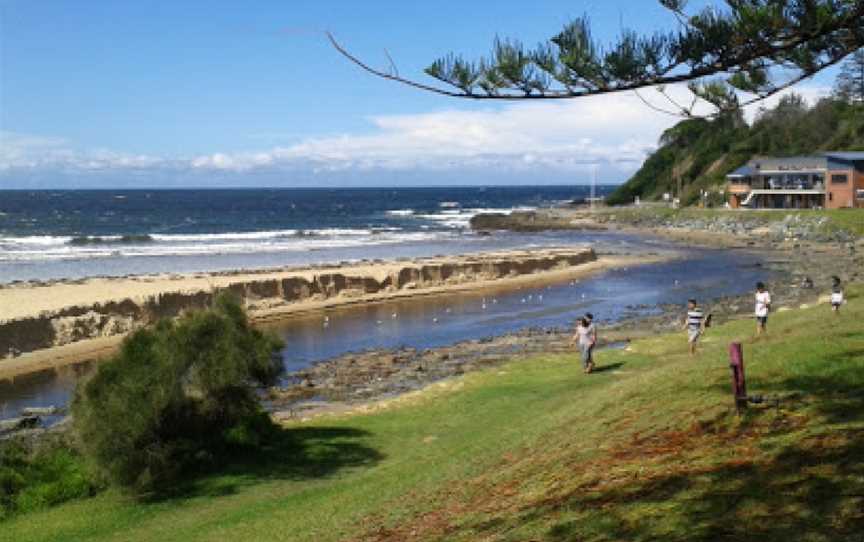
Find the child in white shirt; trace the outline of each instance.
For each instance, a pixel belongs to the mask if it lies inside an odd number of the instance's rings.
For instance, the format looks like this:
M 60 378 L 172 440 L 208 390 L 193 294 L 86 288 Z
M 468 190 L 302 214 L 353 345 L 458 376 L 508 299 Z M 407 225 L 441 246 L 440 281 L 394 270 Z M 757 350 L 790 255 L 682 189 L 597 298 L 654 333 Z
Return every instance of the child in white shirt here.
M 771 304 L 771 298 L 770 294 L 766 289 L 764 283 L 758 282 L 756 286 L 755 303 L 755 315 L 757 323 L 757 336 L 762 335 L 766 330 L 766 326 Z

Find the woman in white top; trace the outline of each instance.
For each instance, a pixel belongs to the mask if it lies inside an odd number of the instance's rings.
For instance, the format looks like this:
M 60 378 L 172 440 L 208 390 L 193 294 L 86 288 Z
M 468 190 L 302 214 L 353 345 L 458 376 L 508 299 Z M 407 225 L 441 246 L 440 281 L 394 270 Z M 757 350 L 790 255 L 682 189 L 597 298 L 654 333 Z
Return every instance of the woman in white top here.
M 769 291 L 768 293 L 763 282 L 758 282 L 756 286 L 755 303 L 755 315 L 757 323 L 757 337 L 765 332 L 768 316 L 771 304 L 771 297 Z
M 833 276 L 832 292 L 830 298 L 832 309 L 835 315 L 839 313 L 839 310 L 842 305 L 844 301 L 844 297 L 842 288 L 842 284 L 840 278 L 836 276 Z

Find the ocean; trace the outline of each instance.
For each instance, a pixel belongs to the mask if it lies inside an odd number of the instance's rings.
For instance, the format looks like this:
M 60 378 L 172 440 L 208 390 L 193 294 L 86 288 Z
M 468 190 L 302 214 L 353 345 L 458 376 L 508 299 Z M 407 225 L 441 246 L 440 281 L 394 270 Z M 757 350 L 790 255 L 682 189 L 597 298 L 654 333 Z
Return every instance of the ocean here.
M 590 195 L 588 186 L 516 186 L 504 187 L 278 189 L 93 190 L 0 191 L 0 282 L 175 272 L 196 272 L 348 261 L 366 258 L 410 257 L 506 248 L 528 244 L 555 244 L 540 237 L 528 240 L 520 236 L 503 236 L 494 240 L 484 239 L 469 230 L 470 217 L 482 212 L 509 212 L 566 203 Z M 614 187 L 600 186 L 597 195 L 607 195 Z

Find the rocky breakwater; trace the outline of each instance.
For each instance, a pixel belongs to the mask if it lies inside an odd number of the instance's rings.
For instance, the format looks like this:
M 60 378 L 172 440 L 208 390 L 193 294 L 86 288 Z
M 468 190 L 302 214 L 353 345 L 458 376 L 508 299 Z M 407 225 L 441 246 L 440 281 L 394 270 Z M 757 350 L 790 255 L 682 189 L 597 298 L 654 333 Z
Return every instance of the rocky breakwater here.
M 518 211 L 507 214 L 497 213 L 483 213 L 473 216 L 469 224 L 473 230 L 478 231 L 504 230 L 525 232 L 564 229 L 597 230 L 603 230 L 607 228 L 589 217 L 564 209 L 545 209 L 536 211 Z
M 737 212 L 705 213 L 702 217 L 699 212 L 674 215 L 647 212 L 627 213 L 606 212 L 594 215 L 594 220 L 604 226 L 620 225 L 626 227 L 631 227 L 703 232 L 747 237 L 760 242 L 809 241 L 818 242 L 853 243 L 857 238 L 852 232 L 832 226 L 829 218 L 817 214 L 793 213 L 781 215 L 782 211 L 764 212 L 739 211 Z
M 576 248 L 512 251 L 389 262 L 379 261 L 337 266 L 271 271 L 224 273 L 207 275 L 128 277 L 115 279 L 94 279 L 74 282 L 20 283 L 0 287 L 0 359 L 95 338 L 119 336 L 163 318 L 174 318 L 187 310 L 205 307 L 222 291 L 231 291 L 243 301 L 253 319 L 267 319 L 334 306 L 497 285 L 507 280 L 576 268 L 597 259 L 592 248 Z
M 501 214 L 492 213 L 475 215 L 471 221 L 471 228 L 477 231 L 505 230 L 516 231 L 539 231 L 560 229 L 603 230 L 635 229 L 640 231 L 661 234 L 702 233 L 732 236 L 761 245 L 791 241 L 848 244 L 862 241 L 852 231 L 835 226 L 828 217 L 817 213 L 772 211 L 722 211 L 687 209 L 677 212 L 668 212 L 667 208 L 647 206 L 639 208 L 598 208 L 595 212 L 581 208 L 563 208 Z

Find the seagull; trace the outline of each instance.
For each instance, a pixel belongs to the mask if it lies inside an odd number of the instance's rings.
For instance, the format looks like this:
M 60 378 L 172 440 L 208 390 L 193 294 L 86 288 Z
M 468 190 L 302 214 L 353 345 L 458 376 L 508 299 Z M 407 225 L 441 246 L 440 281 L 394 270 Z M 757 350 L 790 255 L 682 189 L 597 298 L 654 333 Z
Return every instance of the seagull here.
M 542 294 L 538 294 L 538 300 L 542 301 L 543 297 L 543 295 Z
M 498 300 L 497 299 L 493 299 L 492 302 L 493 304 L 497 304 L 498 302 Z
M 395 313 L 392 313 L 391 317 L 392 319 L 396 319 L 398 317 L 397 313 L 393 312 Z
M 383 324 L 382 320 L 377 320 L 377 325 L 381 325 Z
M 481 307 L 484 311 L 487 307 L 486 303 L 483 303 L 481 306 Z
M 433 323 L 437 323 L 438 322 L 438 318 L 436 317 L 435 316 L 432 320 Z
M 452 312 L 451 311 L 451 309 L 450 308 L 446 308 L 445 312 L 448 313 Z

